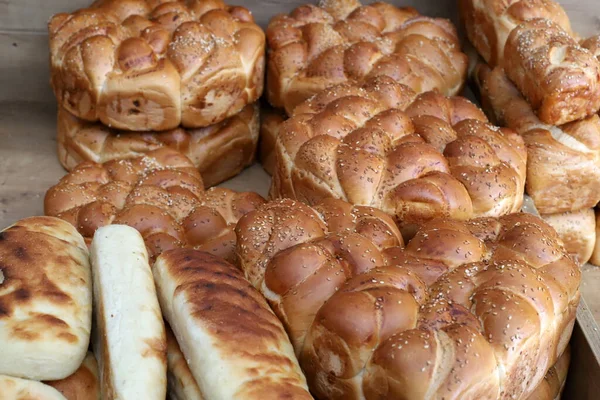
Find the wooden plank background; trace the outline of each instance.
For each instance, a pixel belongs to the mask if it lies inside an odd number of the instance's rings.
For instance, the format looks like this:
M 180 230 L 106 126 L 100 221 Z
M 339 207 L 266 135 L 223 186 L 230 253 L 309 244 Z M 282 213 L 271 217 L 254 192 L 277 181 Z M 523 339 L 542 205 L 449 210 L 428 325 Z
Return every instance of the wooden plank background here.
M 46 24 L 51 15 L 87 6 L 92 0 L 0 0 L 0 229 L 26 216 L 41 214 L 43 210 L 43 198 L 45 191 L 65 173 L 56 158 L 55 123 L 56 104 L 49 86 L 48 56 Z M 577 379 L 571 379 L 568 388 L 571 398 L 598 398 L 597 388 L 600 377 L 597 360 L 593 354 L 598 345 L 590 347 L 587 342 L 591 339 L 585 333 L 598 327 L 589 328 L 591 316 L 583 327 L 579 327 L 574 336 L 576 373 L 582 375 Z M 569 14 L 575 30 L 584 37 L 600 31 L 600 0 L 559 0 Z M 228 0 L 235 4 L 244 5 L 252 11 L 258 23 L 264 27 L 275 14 L 290 11 L 298 5 L 315 0 Z M 425 15 L 448 17 L 457 23 L 456 0 L 388 0 L 393 4 L 401 6 L 412 6 Z M 581 288 L 591 312 L 600 322 L 600 268 L 586 267 Z M 254 190 L 265 195 L 270 181 L 259 166 L 254 166 L 225 185 L 237 190 Z

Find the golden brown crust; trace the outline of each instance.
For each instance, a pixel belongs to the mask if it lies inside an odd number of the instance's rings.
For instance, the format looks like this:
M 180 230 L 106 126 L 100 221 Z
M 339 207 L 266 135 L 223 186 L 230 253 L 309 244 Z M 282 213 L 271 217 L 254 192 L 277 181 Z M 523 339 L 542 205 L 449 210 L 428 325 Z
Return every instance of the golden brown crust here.
M 570 348 L 568 347 L 559 358 L 555 365 L 549 369 L 544 379 L 531 395 L 526 400 L 560 400 L 563 389 L 565 385 L 570 362 Z
M 100 389 L 98 373 L 98 367 L 94 354 L 89 351 L 82 364 L 75 373 L 62 380 L 46 382 L 45 383 L 59 391 L 68 400 L 101 400 L 100 393 Z
M 276 167 L 270 196 L 295 198 L 313 205 L 328 197 L 340 198 L 351 203 L 379 208 L 406 224 L 417 224 L 435 217 L 471 218 L 475 216 L 496 216 L 518 211 L 521 207 L 524 188 L 526 155 L 524 144 L 520 136 L 508 129 L 500 129 L 488 123 L 481 110 L 464 98 L 443 96 L 432 91 L 416 96 L 413 91 L 387 77 L 380 77 L 367 81 L 363 86 L 339 85 L 320 93 L 297 107 L 292 117 L 282 124 L 276 147 Z
M 59 106 L 57 134 L 59 162 L 69 171 L 73 170 L 78 164 L 84 161 L 102 163 L 112 160 L 138 157 L 149 151 L 164 147 L 172 148 L 181 152 L 188 157 L 199 170 L 206 187 L 214 186 L 236 175 L 253 162 L 259 134 L 259 111 L 257 105 L 247 105 L 241 112 L 221 122 L 204 128 L 194 129 L 177 128 L 169 131 L 159 132 L 129 132 L 109 128 L 99 123 L 93 123 L 77 118 Z
M 541 121 L 547 124 L 560 125 L 587 117 L 598 112 L 600 108 L 600 63 L 589 51 L 583 48 L 565 31 L 559 26 L 548 20 L 536 19 L 520 24 L 511 32 L 506 42 L 504 68 L 507 75 L 529 102 Z
M 371 236 L 355 229 L 336 231 L 319 216 L 323 212 L 286 200 L 267 204 L 243 217 L 237 229 L 238 251 L 242 268 L 251 281 L 265 296 L 287 330 L 308 380 L 311 390 L 317 398 L 435 398 L 445 396 L 464 399 L 496 398 L 501 399 L 524 398 L 532 392 L 566 348 L 574 322 L 579 296 L 580 270 L 567 254 L 555 231 L 542 220 L 529 214 L 511 214 L 498 219 L 486 218 L 467 222 L 439 219 L 427 222 L 404 248 L 390 241 L 377 245 Z M 293 218 L 297 226 L 290 226 L 287 220 L 295 208 L 301 212 Z M 345 208 L 340 200 L 330 200 L 339 209 Z
M 92 283 L 88 252 L 82 237 L 71 225 L 57 218 L 45 217 L 32 217 L 18 222 L 0 232 L 0 354 L 0 373 L 33 380 L 49 380 L 62 379 L 72 374 L 84 359 L 90 338 L 92 309 Z
M 469 39 L 486 62 L 492 66 L 503 65 L 505 44 L 510 32 L 523 22 L 538 18 L 545 18 L 557 24 L 570 34 L 571 30 L 569 18 L 559 3 L 553 0 L 459 0 L 459 6 L 461 18 Z
M 90 121 L 98 121 L 118 129 L 141 131 L 174 129 L 180 125 L 191 128 L 209 126 L 236 114 L 259 98 L 263 89 L 265 33 L 256 25 L 250 12 L 242 7 L 228 6 L 221 0 L 168 1 L 164 0 L 97 0 L 88 8 L 69 14 L 57 14 L 49 21 L 51 82 L 59 104 L 78 117 Z
M 173 149 L 162 148 L 148 153 L 144 156 L 125 160 L 115 160 L 100 164 L 88 162 L 82 163 L 46 193 L 44 204 L 46 214 L 62 218 L 73 224 L 89 241 L 98 227 L 114 223 L 132 226 L 142 233 L 152 259 L 168 248 L 191 247 L 217 254 L 235 262 L 235 237 L 233 230 L 240 216 L 265 201 L 258 194 L 251 192 L 238 193 L 227 189 L 215 188 L 205 191 L 199 172 L 185 156 Z
M 596 217 L 593 209 L 582 209 L 584 210 L 554 214 L 548 214 L 542 215 L 542 218 L 551 226 L 555 229 L 563 242 L 567 251 L 576 263 L 583 265 L 589 261 L 596 245 Z
M 276 153 L 275 151 L 277 138 L 279 134 L 279 130 L 282 123 L 286 120 L 285 113 L 267 106 L 263 110 L 261 114 L 260 139 L 259 146 L 258 158 L 264 169 L 269 175 L 274 175 L 276 160 Z
M 482 100 L 488 114 L 494 117 L 498 123 L 513 129 L 523 137 L 527 146 L 527 170 L 526 191 L 533 199 L 540 213 L 545 214 L 554 214 L 594 207 L 600 200 L 600 192 L 597 187 L 600 183 L 600 118 L 596 115 L 561 126 L 548 125 L 541 122 L 529 104 L 507 78 L 502 68 L 490 69 L 486 64 L 479 64 L 475 70 L 474 77 L 480 89 Z
M 177 341 L 169 327 L 166 327 L 167 349 L 167 355 L 168 371 L 167 375 L 168 387 L 168 400 L 204 400 L 197 383 L 196 383 Z
M 275 107 L 284 108 L 289 115 L 296 105 L 322 90 L 333 85 L 346 82 L 360 82 L 369 77 L 387 75 L 419 92 L 434 90 L 450 95 L 457 94 L 462 88 L 466 77 L 467 59 L 465 54 L 461 53 L 457 34 L 453 25 L 447 20 L 422 16 L 412 8 L 399 8 L 388 3 L 378 2 L 364 6 L 357 0 L 328 0 L 316 5 L 309 4 L 298 7 L 288 15 L 278 15 L 271 20 L 267 29 L 267 41 L 270 49 L 267 66 L 267 93 L 269 102 Z
M 238 399 L 311 399 L 306 386 L 306 382 L 298 364 L 284 329 L 263 298 L 243 277 L 239 270 L 232 265 L 208 253 L 187 249 L 175 249 L 163 253 L 158 259 L 154 267 L 154 274 L 164 315 L 172 329 L 188 362 L 191 371 L 202 392 L 207 398 Z

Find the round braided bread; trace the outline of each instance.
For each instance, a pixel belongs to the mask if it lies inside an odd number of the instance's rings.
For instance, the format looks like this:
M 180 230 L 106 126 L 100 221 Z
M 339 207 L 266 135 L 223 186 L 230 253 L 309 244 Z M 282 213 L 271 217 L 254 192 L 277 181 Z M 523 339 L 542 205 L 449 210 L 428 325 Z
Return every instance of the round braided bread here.
M 288 15 L 278 15 L 271 20 L 267 30 L 267 39 L 270 50 L 267 71 L 267 98 L 274 107 L 283 108 L 290 114 L 295 106 L 314 94 L 335 84 L 346 82 L 360 82 L 369 77 L 387 75 L 419 92 L 437 89 L 444 94 L 455 95 L 462 89 L 466 77 L 467 57 L 461 51 L 455 27 L 447 20 L 422 16 L 413 8 L 399 8 L 385 2 L 377 2 L 364 6 L 357 0 L 328 0 L 316 5 L 304 5 L 297 8 Z
M 59 217 L 73 224 L 89 243 L 98 228 L 110 224 L 124 224 L 136 228 L 142 235 L 153 259 L 165 250 L 180 247 L 190 247 L 210 252 L 235 263 L 235 236 L 233 229 L 241 216 L 264 202 L 262 197 L 252 192 L 239 193 L 223 188 L 215 188 L 205 191 L 200 175 L 192 163 L 180 153 L 167 147 L 149 152 L 141 157 L 124 160 L 115 160 L 100 164 L 89 162 L 82 163 L 46 192 L 44 204 L 45 214 Z
M 367 81 L 362 87 L 343 84 L 322 92 L 297 107 L 292 117 L 281 125 L 276 147 L 276 166 L 271 193 L 272 197 L 295 198 L 314 205 L 327 197 L 341 198 L 351 203 L 379 208 L 406 224 L 420 223 L 431 218 L 445 216 L 465 220 L 476 216 L 497 216 L 518 211 L 521 207 L 524 189 L 526 154 L 522 139 L 509 129 L 501 129 L 488 123 L 483 113 L 473 104 L 461 97 L 446 97 L 432 91 L 416 96 L 413 91 L 387 77 L 378 77 Z
M 496 219 L 488 217 L 467 222 L 439 219 L 427 222 L 405 248 L 389 217 L 369 207 L 354 207 L 339 200 L 330 199 L 313 209 L 301 203 L 286 199 L 268 203 L 242 217 L 236 229 L 238 254 L 242 268 L 248 278 L 265 296 L 285 326 L 308 380 L 311 391 L 319 399 L 370 399 L 393 398 L 416 399 L 526 399 L 540 383 L 567 346 L 574 322 L 579 296 L 580 271 L 567 254 L 555 232 L 540 219 L 528 214 L 513 214 Z
M 58 103 L 75 116 L 90 121 L 100 121 L 107 126 L 132 131 L 165 130 L 179 127 L 202 127 L 214 124 L 239 112 L 243 107 L 259 98 L 263 89 L 265 35 L 246 8 L 225 5 L 222 0 L 97 0 L 88 8 L 69 14 L 57 14 L 50 20 L 49 27 L 51 62 L 51 81 Z

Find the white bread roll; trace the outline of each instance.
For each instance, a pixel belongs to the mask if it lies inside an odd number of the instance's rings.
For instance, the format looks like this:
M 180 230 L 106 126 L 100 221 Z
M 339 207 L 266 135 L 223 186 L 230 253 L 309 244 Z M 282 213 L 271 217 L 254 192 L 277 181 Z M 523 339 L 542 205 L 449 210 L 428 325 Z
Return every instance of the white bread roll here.
M 178 344 L 171 330 L 167 327 L 167 351 L 168 373 L 167 377 L 168 381 L 168 398 L 171 400 L 204 400 L 196 382 L 188 366 L 184 356 L 180 349 Z
M 203 397 L 210 400 L 251 400 L 284 399 L 305 400 L 312 399 L 290 342 L 281 323 L 270 309 L 265 299 L 244 278 L 237 268 L 223 260 L 208 253 L 190 249 L 174 249 L 162 253 L 155 263 L 153 271 L 163 315 L 171 328 Z
M 28 380 L 1 375 L 0 376 L 0 400 L 67 400 L 62 394 L 52 387 L 36 381 Z
M 84 360 L 89 344 L 92 310 L 91 277 L 88 251 L 83 238 L 71 224 L 57 218 L 47 217 L 35 217 L 22 220 L 0 232 L 0 374 L 35 380 L 49 380 L 62 379 L 72 374 Z
M 68 400 L 101 400 L 100 393 L 100 386 L 97 362 L 92 352 L 88 352 L 82 364 L 75 373 L 64 379 L 55 381 L 43 382 L 56 389 Z
M 109 225 L 96 230 L 91 247 L 91 258 L 94 288 L 94 309 L 95 329 L 93 335 L 93 346 L 100 372 L 102 400 L 132 400 L 136 399 L 153 400 L 164 400 L 166 396 L 166 346 L 165 329 L 158 302 L 145 244 L 139 232 L 133 228 L 122 225 Z

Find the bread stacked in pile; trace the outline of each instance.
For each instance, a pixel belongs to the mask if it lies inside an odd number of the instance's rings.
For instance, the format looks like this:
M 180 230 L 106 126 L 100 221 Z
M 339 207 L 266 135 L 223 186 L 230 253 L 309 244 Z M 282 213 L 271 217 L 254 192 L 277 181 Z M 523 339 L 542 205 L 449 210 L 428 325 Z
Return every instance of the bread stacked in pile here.
M 252 162 L 258 138 L 259 120 L 257 102 L 263 90 L 265 39 L 262 29 L 256 25 L 248 9 L 225 5 L 221 0 L 194 1 L 130 0 L 97 0 L 88 8 L 69 14 L 57 14 L 49 21 L 51 81 L 59 106 L 58 119 L 59 160 L 68 171 L 82 161 L 102 162 L 132 157 L 162 147 L 171 147 L 182 152 L 192 160 L 202 173 L 207 185 L 214 185 L 235 175 Z
M 570 253 L 582 264 L 593 258 L 593 262 L 600 263 L 596 240 L 596 219 L 593 209 L 600 200 L 600 120 L 597 114 L 600 107 L 600 64 L 597 59 L 597 37 L 582 41 L 572 29 L 568 16 L 559 4 L 553 0 L 535 1 L 494 1 L 462 0 L 459 5 L 469 39 L 482 58 L 473 73 L 488 115 L 500 124 L 516 130 L 526 141 L 528 156 L 526 192 L 532 197 L 539 212 L 561 234 Z
M 448 21 L 382 2 L 365 5 L 353 0 L 329 0 L 274 17 L 267 28 L 267 99 L 271 107 L 262 119 L 262 162 L 273 176 L 269 202 L 257 194 L 208 188 L 234 175 L 253 160 L 258 134 L 258 99 L 262 93 L 266 38 L 247 9 L 212 0 L 98 0 L 86 9 L 53 17 L 49 23 L 52 83 L 58 102 L 58 156 L 69 173 L 47 192 L 44 202 L 45 216 L 22 220 L 0 232 L 0 399 L 172 399 L 183 400 L 346 399 L 505 399 L 546 400 L 560 397 L 569 363 L 569 343 L 579 300 L 580 263 L 596 244 L 594 207 L 599 201 L 600 107 L 600 39 L 578 42 L 561 7 L 551 1 L 460 1 L 468 35 L 488 64 L 473 69 L 487 114 L 459 94 L 467 78 L 468 58 L 461 50 L 455 27 Z M 544 219 L 520 212 L 525 191 L 533 198 Z

